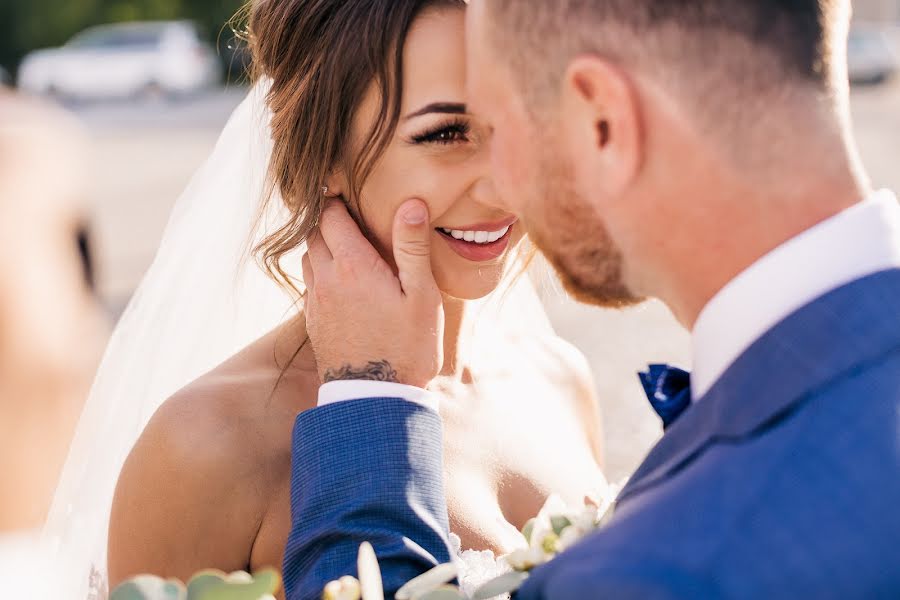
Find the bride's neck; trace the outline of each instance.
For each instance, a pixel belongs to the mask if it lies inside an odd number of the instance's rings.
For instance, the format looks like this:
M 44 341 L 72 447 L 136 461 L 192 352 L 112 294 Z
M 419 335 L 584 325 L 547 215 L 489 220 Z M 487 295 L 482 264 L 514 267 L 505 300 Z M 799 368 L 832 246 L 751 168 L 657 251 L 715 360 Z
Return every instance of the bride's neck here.
M 462 380 L 468 364 L 468 348 L 466 342 L 470 336 L 466 335 L 468 323 L 467 314 L 470 303 L 466 301 L 444 295 L 445 328 L 444 333 L 444 364 L 440 376 L 449 378 Z

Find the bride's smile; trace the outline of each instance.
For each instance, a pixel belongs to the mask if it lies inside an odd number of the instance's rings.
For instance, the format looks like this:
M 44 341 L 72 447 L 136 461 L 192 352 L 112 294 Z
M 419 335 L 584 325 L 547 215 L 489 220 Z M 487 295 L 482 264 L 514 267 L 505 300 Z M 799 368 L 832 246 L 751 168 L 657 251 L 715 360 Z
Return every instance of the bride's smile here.
M 490 171 L 489 156 L 490 131 L 479 117 L 470 113 L 466 104 L 466 65 L 463 52 L 464 22 L 462 11 L 431 10 L 422 13 L 406 37 L 398 126 L 356 193 L 352 181 L 358 178 L 352 169 L 336 168 L 326 180 L 330 196 L 339 196 L 347 201 L 358 222 L 386 260 L 393 264 L 391 244 L 393 217 L 401 203 L 416 197 L 427 203 L 435 232 L 432 241 L 432 264 L 438 285 L 447 296 L 460 299 L 478 299 L 492 292 L 499 284 L 511 260 L 515 259 L 524 234 L 515 217 L 500 208 Z M 356 153 L 363 155 L 375 132 L 383 110 L 383 90 L 374 83 L 368 86 L 354 118 L 349 143 Z
M 456 252 L 465 259 L 476 262 L 484 262 L 498 259 L 504 255 L 510 244 L 513 228 L 516 222 L 515 218 L 510 218 L 504 222 L 488 224 L 478 224 L 461 227 L 439 227 L 435 230 L 441 234 L 445 242 Z

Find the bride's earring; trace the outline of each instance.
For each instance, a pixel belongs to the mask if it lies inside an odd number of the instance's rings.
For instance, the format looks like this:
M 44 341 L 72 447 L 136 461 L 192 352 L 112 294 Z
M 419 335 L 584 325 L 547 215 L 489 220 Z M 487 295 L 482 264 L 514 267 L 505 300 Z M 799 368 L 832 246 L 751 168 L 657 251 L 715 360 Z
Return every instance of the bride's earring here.
M 327 198 L 338 200 L 349 206 L 345 198 L 339 194 L 329 194 L 330 189 L 328 185 L 324 185 L 321 189 L 322 195 Z

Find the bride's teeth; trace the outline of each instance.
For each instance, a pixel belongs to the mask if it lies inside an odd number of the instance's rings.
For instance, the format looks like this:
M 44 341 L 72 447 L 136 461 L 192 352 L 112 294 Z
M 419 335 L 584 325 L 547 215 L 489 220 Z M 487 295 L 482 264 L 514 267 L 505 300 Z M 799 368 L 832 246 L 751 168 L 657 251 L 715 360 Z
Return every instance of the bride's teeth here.
M 503 229 L 495 232 L 479 231 L 473 231 L 453 230 L 445 228 L 439 228 L 442 232 L 458 240 L 463 240 L 467 242 L 481 244 L 493 243 L 504 237 L 509 231 L 511 226 L 508 226 Z

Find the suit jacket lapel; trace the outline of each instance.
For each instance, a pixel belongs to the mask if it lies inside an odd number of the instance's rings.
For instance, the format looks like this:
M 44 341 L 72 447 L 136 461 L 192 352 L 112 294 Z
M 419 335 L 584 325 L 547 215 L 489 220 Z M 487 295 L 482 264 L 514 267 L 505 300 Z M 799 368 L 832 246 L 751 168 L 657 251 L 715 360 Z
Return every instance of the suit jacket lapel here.
M 900 348 L 900 269 L 892 269 L 856 281 L 832 292 L 794 313 L 755 342 L 728 370 L 709 392 L 686 411 L 668 430 L 665 436 L 651 452 L 620 495 L 621 503 L 664 481 L 697 458 L 710 445 L 722 441 L 733 441 L 758 434 L 787 416 L 820 389 L 852 370 Z

